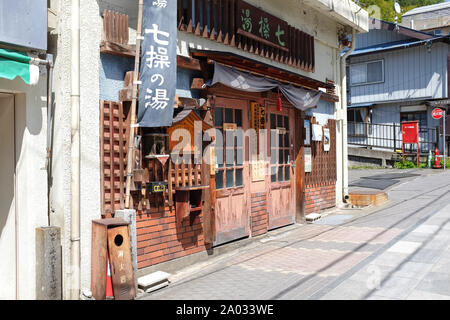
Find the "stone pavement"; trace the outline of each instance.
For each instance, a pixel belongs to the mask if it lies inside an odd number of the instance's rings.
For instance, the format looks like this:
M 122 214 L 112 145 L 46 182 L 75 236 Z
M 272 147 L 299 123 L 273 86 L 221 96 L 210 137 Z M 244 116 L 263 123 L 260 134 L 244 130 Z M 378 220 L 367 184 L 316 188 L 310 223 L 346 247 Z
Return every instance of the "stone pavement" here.
M 262 299 L 450 299 L 450 172 L 434 171 L 420 171 L 422 176 L 405 179 L 388 190 L 390 201 L 382 207 L 361 209 L 337 209 L 331 214 L 312 224 L 289 226 L 289 231 L 277 235 L 269 234 L 258 239 L 255 244 L 196 267 L 171 279 L 172 283 L 167 288 L 139 297 L 139 299 L 169 299 L 186 300 L 229 299 L 233 300 Z

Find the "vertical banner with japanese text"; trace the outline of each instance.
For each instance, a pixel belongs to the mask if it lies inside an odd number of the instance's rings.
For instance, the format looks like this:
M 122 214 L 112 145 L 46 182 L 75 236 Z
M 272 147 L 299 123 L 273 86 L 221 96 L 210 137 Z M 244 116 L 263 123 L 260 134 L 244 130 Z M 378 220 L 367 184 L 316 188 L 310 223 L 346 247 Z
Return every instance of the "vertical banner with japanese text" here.
M 171 126 L 173 118 L 177 71 L 176 59 L 177 53 L 177 1 L 171 0 L 144 0 L 143 17 L 143 37 L 140 73 L 140 78 L 141 84 L 139 90 L 138 127 L 156 127 Z

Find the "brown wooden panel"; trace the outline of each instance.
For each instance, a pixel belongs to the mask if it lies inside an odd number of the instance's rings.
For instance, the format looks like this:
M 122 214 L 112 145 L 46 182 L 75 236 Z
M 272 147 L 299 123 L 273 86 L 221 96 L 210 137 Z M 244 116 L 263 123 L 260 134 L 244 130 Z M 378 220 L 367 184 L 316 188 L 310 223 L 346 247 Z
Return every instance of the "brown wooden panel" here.
M 114 296 L 116 300 L 132 300 L 136 295 L 134 281 L 133 269 L 131 255 L 129 232 L 128 226 L 120 226 L 108 229 L 108 245 L 110 256 L 111 270 L 111 274 L 113 286 Z
M 219 190 L 211 188 L 211 193 L 214 193 L 213 202 L 213 210 L 212 222 L 214 226 L 214 245 L 218 245 L 250 235 L 250 195 L 249 166 L 248 159 L 244 158 L 243 169 L 243 186 Z M 245 132 L 249 127 L 248 110 L 248 101 L 244 99 L 234 99 L 217 97 L 214 101 L 214 107 L 237 109 L 242 110 L 242 128 Z M 215 183 L 214 177 L 210 182 Z
M 220 43 L 224 42 L 223 41 L 223 17 L 222 19 L 223 1 L 225 0 L 216 0 L 217 2 L 217 9 L 216 7 L 217 13 L 217 18 L 218 16 L 217 23 L 217 36 L 216 41 Z
M 236 15 L 236 10 L 235 1 L 233 0 L 231 1 L 230 2 L 230 38 L 231 36 L 230 42 L 230 44 L 233 48 L 236 44 L 236 18 L 240 15 Z
M 327 153 L 323 149 L 323 141 L 311 141 L 312 161 L 312 172 L 308 173 L 305 173 L 305 182 L 306 186 L 313 186 L 322 183 L 336 182 L 336 170 L 336 121 L 329 119 L 325 128 L 329 128 L 330 132 L 330 149 Z M 317 123 L 315 118 L 308 117 L 312 124 Z
M 187 3 L 188 3 L 187 7 L 186 22 L 187 27 L 186 30 L 188 32 L 193 32 L 193 26 L 192 15 L 192 11 L 193 7 L 192 6 L 192 1 L 194 0 L 188 0 Z
M 283 170 L 289 169 L 289 181 L 282 181 L 272 182 L 270 175 L 269 177 L 267 202 L 268 220 L 268 230 L 291 224 L 295 222 L 296 211 L 295 202 L 295 177 L 296 179 L 294 168 L 290 165 L 283 167 Z M 271 114 L 279 115 L 288 117 L 289 121 L 289 146 L 293 144 L 295 145 L 295 131 L 296 125 L 294 107 L 290 106 L 284 105 L 282 111 L 277 111 L 275 101 L 270 100 L 266 100 L 266 111 L 268 118 L 267 128 L 271 128 Z M 289 147 L 289 159 L 292 159 L 294 150 Z M 270 129 L 268 133 L 270 140 Z M 287 149 L 282 149 L 284 153 Z
M 111 217 L 116 209 L 123 209 L 124 205 L 124 184 L 126 175 L 127 139 L 128 118 L 126 121 L 126 109 L 122 103 L 100 100 L 100 152 L 101 174 L 102 214 L 105 217 Z
M 183 30 L 182 26 L 184 22 L 184 12 L 183 5 L 184 1 L 182 0 L 177 0 L 177 17 L 178 29 Z
M 128 16 L 124 14 L 119 14 L 121 13 L 105 10 L 103 14 L 103 29 L 104 41 L 111 42 L 124 45 L 128 45 L 129 38 L 128 23 Z
M 228 46 L 230 38 L 229 29 L 230 22 L 229 19 L 230 19 L 229 12 L 229 0 L 222 0 L 223 4 L 224 21 L 223 23 L 224 27 L 223 29 L 224 39 L 223 43 Z
M 271 36 L 270 41 L 248 32 L 244 35 L 240 22 L 241 15 L 237 0 L 190 0 L 186 1 L 178 0 L 178 10 L 177 14 L 179 30 L 190 32 L 205 38 L 232 46 L 236 46 L 240 49 L 251 53 L 313 72 L 315 68 L 314 49 L 314 37 L 308 35 L 280 20 L 286 33 L 285 40 L 287 46 L 280 46 Z M 101 52 L 132 58 L 135 54 L 135 46 L 128 44 L 128 16 L 110 11 L 104 11 L 103 36 L 101 44 Z M 278 17 L 272 17 L 270 21 L 279 21 Z M 209 23 L 207 17 L 208 5 L 210 14 Z M 258 25 L 254 22 L 253 29 L 259 29 Z
M 202 35 L 204 38 L 208 38 L 209 34 L 208 33 L 208 21 L 207 17 L 208 5 L 208 0 L 203 0 L 202 3 L 203 22 L 202 25 Z
M 216 8 L 214 4 L 214 1 L 210 0 L 210 40 L 214 40 L 216 39 L 215 32 L 216 34 L 215 21 L 215 10 Z
M 302 116 L 302 112 L 296 108 L 295 113 L 295 121 L 296 125 L 295 130 L 295 139 L 294 148 L 296 169 L 295 170 L 295 179 L 296 183 L 295 190 L 296 200 L 295 198 L 296 208 L 296 222 L 301 223 L 303 219 L 305 213 L 304 209 L 305 205 L 304 198 L 305 183 L 304 154 L 304 138 L 303 134 L 304 120 Z
M 107 262 L 106 258 L 107 252 L 107 231 L 106 226 L 97 224 L 93 222 L 92 225 L 92 234 L 91 257 L 91 290 L 93 297 L 97 300 L 106 300 L 106 282 Z

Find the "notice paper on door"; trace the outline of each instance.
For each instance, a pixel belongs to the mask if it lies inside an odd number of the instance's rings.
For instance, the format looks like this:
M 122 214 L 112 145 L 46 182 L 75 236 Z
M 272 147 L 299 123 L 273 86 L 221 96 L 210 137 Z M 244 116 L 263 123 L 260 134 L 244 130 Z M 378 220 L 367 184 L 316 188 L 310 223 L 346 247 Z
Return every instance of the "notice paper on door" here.
M 312 127 L 312 140 L 315 141 L 322 141 L 323 136 L 322 127 L 321 125 L 317 124 L 313 124 Z
M 330 151 L 330 130 L 329 128 L 325 128 L 323 129 L 324 135 L 324 151 L 326 152 Z

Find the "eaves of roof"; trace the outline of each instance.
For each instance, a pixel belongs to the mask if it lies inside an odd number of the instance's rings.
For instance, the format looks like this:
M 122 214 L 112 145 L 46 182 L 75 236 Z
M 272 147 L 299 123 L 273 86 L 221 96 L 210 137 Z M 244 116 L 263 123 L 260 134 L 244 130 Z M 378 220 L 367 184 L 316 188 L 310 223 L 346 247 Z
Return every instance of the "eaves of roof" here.
M 410 48 L 428 44 L 428 43 L 443 42 L 449 44 L 450 42 L 450 36 L 443 36 L 439 37 L 435 37 L 430 39 L 422 40 L 406 40 L 380 44 L 364 48 L 360 48 L 353 51 L 350 55 L 352 57 L 358 56 L 360 55 L 376 53 L 397 50 Z

